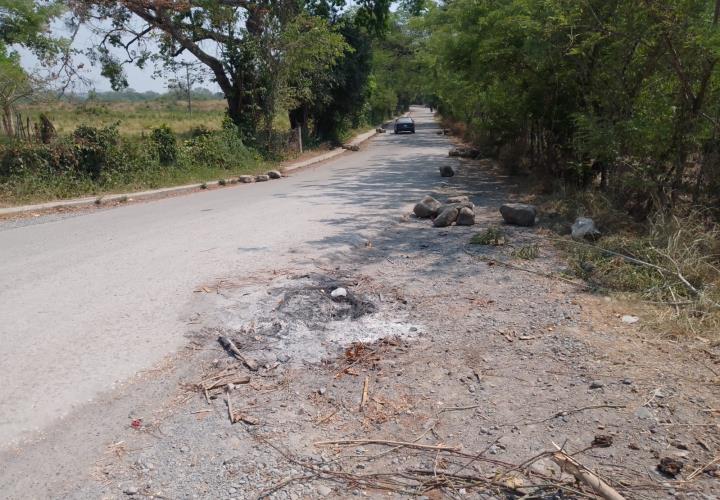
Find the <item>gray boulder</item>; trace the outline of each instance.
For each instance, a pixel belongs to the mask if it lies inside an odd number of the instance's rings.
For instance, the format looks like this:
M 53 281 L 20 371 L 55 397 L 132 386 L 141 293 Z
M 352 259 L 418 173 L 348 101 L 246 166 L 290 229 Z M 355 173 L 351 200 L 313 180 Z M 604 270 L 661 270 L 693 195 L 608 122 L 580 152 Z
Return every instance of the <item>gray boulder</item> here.
M 244 183 L 251 183 L 255 181 L 255 177 L 250 175 L 242 175 L 238 177 L 238 181 Z
M 474 203 L 467 201 L 466 202 L 454 203 L 448 203 L 440 205 L 435 212 L 438 214 L 442 213 L 445 210 L 449 208 L 455 208 L 459 210 L 463 208 L 469 208 L 470 210 L 474 210 Z
M 455 173 L 454 169 L 450 166 L 444 165 L 446 166 L 443 166 L 439 167 L 439 172 L 440 170 L 441 177 L 452 177 L 456 174 Z
M 522 226 L 534 226 L 537 214 L 537 210 L 535 206 L 526 204 L 516 203 L 510 203 L 501 205 L 500 212 L 504 220 L 507 224 Z
M 255 177 L 255 181 L 258 182 L 264 182 L 269 180 L 270 179 L 268 175 L 258 175 Z
M 470 201 L 468 196 L 455 196 L 447 198 L 446 203 L 450 204 L 457 203 L 463 203 L 468 202 Z
M 281 172 L 280 172 L 277 170 L 272 170 L 270 171 L 269 171 L 265 174 L 271 179 L 280 179 L 282 176 Z
M 427 196 L 416 205 L 415 206 L 413 212 L 419 218 L 429 218 L 437 214 L 437 210 L 442 204 L 431 196 Z
M 462 226 L 470 226 L 475 224 L 475 215 L 474 210 L 467 207 L 462 207 L 459 211 L 456 222 L 457 225 Z
M 576 240 L 588 239 L 592 240 L 597 239 L 601 233 L 597 228 L 593 220 L 586 217 L 578 217 L 575 222 L 571 227 L 571 237 Z
M 454 207 L 448 207 L 443 211 L 434 219 L 433 224 L 436 227 L 447 227 L 451 225 L 455 222 L 457 218 L 459 213 L 459 209 Z

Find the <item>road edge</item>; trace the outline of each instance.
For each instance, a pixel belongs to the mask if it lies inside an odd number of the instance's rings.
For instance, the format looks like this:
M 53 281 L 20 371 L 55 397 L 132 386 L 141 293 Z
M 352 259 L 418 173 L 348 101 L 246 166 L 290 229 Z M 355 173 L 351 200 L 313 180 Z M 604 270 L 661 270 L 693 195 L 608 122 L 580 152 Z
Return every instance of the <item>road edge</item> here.
M 113 202 L 121 202 L 131 199 L 135 201 L 161 195 L 179 194 L 185 192 L 193 191 L 201 188 L 218 186 L 220 181 L 211 181 L 135 192 L 111 194 L 54 201 L 37 204 L 0 208 L 0 216 L 15 215 L 27 212 L 41 211 L 62 208 L 79 207 L 96 204 L 101 199 L 102 203 Z M 347 149 L 339 147 L 330 151 L 308 159 L 290 164 L 282 169 L 284 173 L 293 171 L 325 161 L 343 154 Z M 377 135 L 377 128 L 356 136 L 346 144 L 352 146 L 359 146 Z

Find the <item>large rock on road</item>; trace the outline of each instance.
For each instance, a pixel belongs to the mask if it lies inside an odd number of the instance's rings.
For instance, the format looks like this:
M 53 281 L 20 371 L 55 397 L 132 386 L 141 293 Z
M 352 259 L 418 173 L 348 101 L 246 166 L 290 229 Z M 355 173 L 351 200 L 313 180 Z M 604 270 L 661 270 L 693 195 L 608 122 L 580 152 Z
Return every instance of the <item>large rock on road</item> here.
M 500 206 L 500 212 L 504 220 L 508 224 L 523 226 L 534 226 L 537 215 L 537 210 L 535 206 L 526 204 L 516 203 L 508 203 Z

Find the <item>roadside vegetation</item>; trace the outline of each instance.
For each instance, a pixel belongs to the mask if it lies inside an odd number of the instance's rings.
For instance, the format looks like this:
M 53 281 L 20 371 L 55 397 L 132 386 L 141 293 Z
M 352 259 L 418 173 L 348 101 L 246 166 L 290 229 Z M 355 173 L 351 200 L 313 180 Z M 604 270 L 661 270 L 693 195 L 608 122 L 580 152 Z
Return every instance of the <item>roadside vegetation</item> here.
M 301 130 L 304 150 L 341 144 L 356 131 L 370 127 L 407 107 L 409 100 L 383 97 L 389 88 L 376 82 L 390 79 L 373 62 L 384 50 L 380 45 L 388 26 L 389 3 L 383 0 L 366 0 L 346 10 L 341 2 L 272 2 L 211 4 L 191 10 L 187 4 L 159 7 L 153 2 L 112 3 L 102 2 L 75 2 L 70 10 L 61 2 L 0 1 L 0 106 L 4 115 L 0 143 L 0 204 L 6 205 L 215 179 L 256 171 L 298 152 L 297 129 Z M 94 30 L 101 44 L 82 54 L 89 56 L 115 91 L 74 95 L 65 91 L 72 82 L 83 81 L 79 66 L 73 62 L 77 53 L 70 39 L 55 38 L 46 27 L 61 20 L 71 28 L 82 25 Z M 126 64 L 154 65 L 157 71 L 173 76 L 171 90 L 165 94 L 133 92 L 125 72 Z M 17 46 L 30 50 L 53 72 L 44 78 L 27 73 L 21 66 Z M 213 80 L 221 92 L 209 92 L 198 85 Z M 94 19 L 112 19 L 114 24 L 95 29 Z M 145 22 L 148 29 L 137 32 L 137 24 Z M 196 56 L 193 64 L 182 58 L 189 54 Z
M 401 31 L 414 37 L 414 62 L 425 76 L 420 94 L 437 109 L 446 125 L 489 157 L 494 157 L 507 172 L 524 178 L 548 225 L 564 235 L 578 215 L 593 218 L 603 234 L 598 241 L 560 243 L 570 256 L 572 272 L 600 290 L 620 292 L 657 307 L 662 319 L 655 324 L 667 333 L 717 336 L 720 319 L 720 243 L 718 224 L 720 217 L 720 25 L 720 1 L 633 2 L 628 0 L 576 2 L 537 0 L 458 0 L 423 4 L 401 23 Z

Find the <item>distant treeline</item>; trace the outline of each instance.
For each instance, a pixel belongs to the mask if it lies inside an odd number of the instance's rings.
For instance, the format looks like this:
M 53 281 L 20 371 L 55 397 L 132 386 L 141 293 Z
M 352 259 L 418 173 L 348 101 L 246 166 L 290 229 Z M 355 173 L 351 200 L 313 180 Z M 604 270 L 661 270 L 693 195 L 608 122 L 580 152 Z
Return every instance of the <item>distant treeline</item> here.
M 171 89 L 163 93 L 152 91 L 139 92 L 131 88 L 118 91 L 91 91 L 87 93 L 71 93 L 66 95 L 63 99 L 73 102 L 98 101 L 96 102 L 135 102 L 161 100 L 165 99 L 170 100 L 183 100 L 187 98 L 187 93 L 183 90 Z M 222 92 L 214 92 L 206 88 L 196 87 L 191 91 L 191 99 L 194 101 L 224 99 Z

